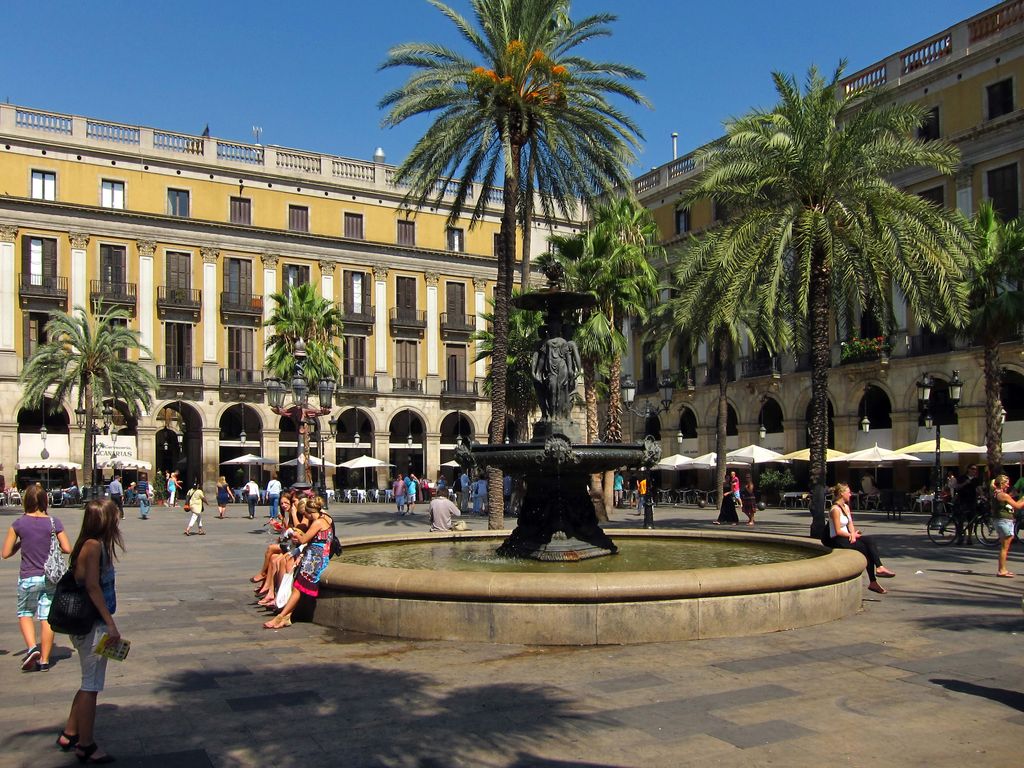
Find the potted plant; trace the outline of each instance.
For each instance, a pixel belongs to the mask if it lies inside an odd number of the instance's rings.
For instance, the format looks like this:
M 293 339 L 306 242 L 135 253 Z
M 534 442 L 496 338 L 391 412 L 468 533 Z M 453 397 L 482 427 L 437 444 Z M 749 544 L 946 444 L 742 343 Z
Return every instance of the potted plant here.
M 154 505 L 164 505 L 167 498 L 167 478 L 165 473 L 161 471 L 157 471 L 154 476 L 151 482 L 154 500 Z
M 763 498 L 772 498 L 776 504 L 780 501 L 781 493 L 796 487 L 796 481 L 790 469 L 781 470 L 767 469 L 761 472 L 759 480 L 760 490 L 762 494 Z

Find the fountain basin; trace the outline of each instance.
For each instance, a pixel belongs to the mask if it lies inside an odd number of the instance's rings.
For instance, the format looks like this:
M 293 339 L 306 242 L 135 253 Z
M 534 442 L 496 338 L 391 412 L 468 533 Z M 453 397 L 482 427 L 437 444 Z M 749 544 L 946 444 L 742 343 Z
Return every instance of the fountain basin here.
M 322 577 L 314 621 L 336 628 L 390 637 L 545 645 L 613 645 L 752 635 L 828 622 L 851 614 L 860 609 L 865 559 L 853 550 L 828 550 L 812 540 L 801 537 L 721 531 L 654 531 L 615 529 L 616 540 L 628 548 L 630 539 L 718 540 L 771 543 L 807 550 L 809 559 L 732 567 L 620 572 L 514 573 L 413 569 L 357 565 L 345 562 L 345 556 L 331 563 Z M 346 541 L 346 554 L 377 545 L 434 541 L 491 540 L 495 547 L 509 535 L 508 530 L 364 537 Z

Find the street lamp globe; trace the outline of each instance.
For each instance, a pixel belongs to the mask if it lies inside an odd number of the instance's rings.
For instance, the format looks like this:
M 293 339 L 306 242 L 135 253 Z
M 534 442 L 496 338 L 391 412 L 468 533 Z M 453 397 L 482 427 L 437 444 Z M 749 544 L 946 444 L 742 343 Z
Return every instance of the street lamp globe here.
M 632 405 L 635 397 L 637 388 L 635 383 L 629 375 L 626 375 L 623 379 L 621 384 L 622 400 L 627 406 Z

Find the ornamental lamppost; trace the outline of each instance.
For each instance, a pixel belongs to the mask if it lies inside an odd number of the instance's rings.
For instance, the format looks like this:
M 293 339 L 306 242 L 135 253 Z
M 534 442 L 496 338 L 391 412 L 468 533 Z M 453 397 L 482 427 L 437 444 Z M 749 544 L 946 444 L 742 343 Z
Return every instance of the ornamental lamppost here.
M 675 386 L 671 378 L 666 372 L 659 383 L 662 395 L 661 404 L 656 406 L 646 399 L 642 409 L 635 409 L 633 405 L 637 388 L 631 377 L 627 375 L 623 378 L 621 387 L 624 409 L 633 415 L 645 417 L 645 429 L 648 420 L 662 413 L 667 413 L 671 408 Z M 643 527 L 647 529 L 654 529 L 653 507 L 651 490 L 648 486 L 647 492 L 641 500 L 644 518 Z
M 104 418 L 104 423 L 102 429 L 97 425 L 94 416 L 93 406 L 90 402 L 88 409 L 80 407 L 75 409 L 76 424 L 79 429 L 85 429 L 87 438 L 86 455 L 91 456 L 92 462 L 89 480 L 92 497 L 98 497 L 96 476 L 97 464 L 97 439 L 99 435 L 108 433 L 113 420 L 113 410 L 109 404 L 104 405 L 101 412 Z M 83 493 L 83 501 L 88 500 L 89 495 Z
M 917 384 L 919 404 L 919 411 L 923 416 L 924 426 L 929 429 L 934 425 L 935 429 L 935 451 L 933 512 L 936 508 L 941 497 L 942 483 L 941 456 L 941 424 L 935 419 L 930 407 L 930 400 L 934 385 L 932 377 L 926 373 Z M 954 370 L 948 386 L 948 398 L 952 408 L 957 409 L 961 398 L 963 384 L 959 376 L 959 370 Z
M 275 414 L 290 417 L 295 424 L 299 441 L 297 460 L 297 479 L 291 488 L 302 491 L 311 489 L 307 467 L 308 459 L 308 427 L 310 420 L 330 412 L 331 404 L 336 387 L 334 379 L 323 378 L 318 384 L 317 393 L 320 407 L 312 407 L 309 403 L 309 382 L 305 374 L 307 355 L 305 341 L 300 338 L 296 343 L 293 351 L 294 363 L 294 374 L 290 383 L 293 402 L 285 407 L 284 402 L 287 389 L 282 381 L 275 377 L 268 377 L 265 381 L 268 403 Z

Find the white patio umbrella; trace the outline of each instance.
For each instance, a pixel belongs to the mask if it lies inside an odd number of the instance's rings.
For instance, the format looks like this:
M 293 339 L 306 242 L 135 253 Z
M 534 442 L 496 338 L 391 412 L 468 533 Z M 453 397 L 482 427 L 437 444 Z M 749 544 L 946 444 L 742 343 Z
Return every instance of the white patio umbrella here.
M 244 454 L 233 459 L 221 462 L 222 465 L 256 465 L 275 464 L 279 462 L 268 457 L 259 456 L 254 454 Z
M 1015 453 L 1024 453 L 1024 440 L 1005 441 L 1002 445 L 1002 454 Z
M 655 466 L 659 469 L 679 469 L 690 466 L 694 460 L 680 454 L 674 454 L 661 459 Z
M 339 465 L 328 460 L 322 460 L 313 456 L 307 457 L 307 462 L 309 466 L 317 467 L 324 466 L 331 468 L 338 467 Z M 298 461 L 297 458 L 289 461 L 280 463 L 280 466 L 297 466 Z
M 793 461 L 810 461 L 809 448 L 805 448 L 783 455 L 783 458 Z M 842 461 L 847 454 L 833 449 L 826 449 L 826 461 Z
M 443 467 L 456 468 L 461 467 L 461 464 L 457 461 L 453 459 L 447 462 L 442 463 L 441 466 Z
M 921 461 L 916 457 L 910 454 L 879 447 L 876 443 L 873 447 L 856 451 L 846 454 L 840 458 L 828 459 L 829 462 L 842 462 L 872 465 L 914 461 Z
M 710 452 L 703 455 L 693 458 L 688 466 L 695 469 L 706 469 L 715 467 L 717 462 L 717 454 L 714 452 Z
M 385 466 L 395 466 L 371 456 L 363 455 L 338 464 L 337 466 L 348 469 L 356 469 L 377 468 Z M 329 462 L 327 466 L 333 466 Z
M 747 446 L 728 452 L 726 457 L 727 463 L 735 464 L 790 463 L 783 455 L 755 444 L 752 444 Z

